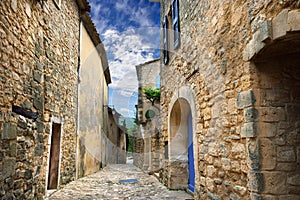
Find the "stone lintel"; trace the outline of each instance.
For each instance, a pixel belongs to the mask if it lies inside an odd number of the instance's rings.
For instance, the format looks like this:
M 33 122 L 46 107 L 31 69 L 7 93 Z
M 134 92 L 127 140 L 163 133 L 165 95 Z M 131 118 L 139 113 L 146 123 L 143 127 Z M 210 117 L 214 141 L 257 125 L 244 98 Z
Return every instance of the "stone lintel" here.
M 283 9 L 272 21 L 272 25 L 273 37 L 274 41 L 276 39 L 278 39 L 286 35 L 286 31 L 288 26 L 287 25 L 287 21 L 289 9 Z
M 287 31 L 300 31 L 300 10 L 293 10 L 289 12 L 288 15 L 287 23 L 288 23 L 287 27 Z

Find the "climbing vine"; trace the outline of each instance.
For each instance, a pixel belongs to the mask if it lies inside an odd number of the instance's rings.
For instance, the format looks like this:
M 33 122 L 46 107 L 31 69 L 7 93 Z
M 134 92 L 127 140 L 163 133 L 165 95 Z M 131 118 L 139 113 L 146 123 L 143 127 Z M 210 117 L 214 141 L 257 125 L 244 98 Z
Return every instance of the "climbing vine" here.
M 155 102 L 155 101 L 159 101 L 160 99 L 160 89 L 153 89 L 150 87 L 148 88 L 144 88 L 143 91 L 145 95 L 145 96 L 152 104 L 153 106 Z

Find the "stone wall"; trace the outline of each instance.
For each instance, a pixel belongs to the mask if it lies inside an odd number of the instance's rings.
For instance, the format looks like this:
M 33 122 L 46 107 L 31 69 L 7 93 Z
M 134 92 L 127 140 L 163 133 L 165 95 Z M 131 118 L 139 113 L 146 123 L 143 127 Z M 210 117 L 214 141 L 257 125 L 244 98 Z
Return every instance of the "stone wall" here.
M 157 100 L 152 103 L 149 99 L 147 99 L 144 93 L 144 89 L 150 88 L 157 89 L 157 82 L 160 81 L 160 60 L 156 60 L 150 61 L 136 66 L 136 70 L 139 84 L 138 98 L 137 113 L 137 126 L 138 124 L 137 136 L 135 140 L 135 151 L 134 162 L 137 166 L 146 171 L 157 171 L 159 168 L 160 151 L 159 140 L 160 116 L 159 101 Z
M 183 87 L 187 87 L 190 92 L 195 103 L 190 105 L 193 115 L 195 174 L 195 199 L 258 199 L 262 198 L 271 199 L 299 199 L 299 186 L 296 182 L 299 176 L 299 156 L 298 152 L 299 138 L 296 133 L 299 115 L 298 108 L 299 104 L 297 96 L 294 92 L 299 90 L 299 79 L 286 74 L 286 70 L 297 74 L 298 70 L 291 66 L 299 65 L 299 60 L 291 57 L 284 57 L 279 60 L 265 65 L 255 64 L 253 59 L 244 60 L 262 51 L 261 43 L 251 42 L 253 38 L 262 36 L 254 33 L 269 19 L 274 19 L 284 8 L 295 9 L 300 6 L 298 1 L 191 1 L 179 0 L 180 34 L 181 45 L 174 51 L 172 41 L 173 31 L 169 31 L 170 42 L 169 63 L 161 67 L 161 113 L 162 125 L 161 150 L 166 142 L 170 143 L 170 107 L 172 98 L 177 97 L 191 99 L 183 93 L 181 97 L 178 91 Z M 166 14 L 169 20 L 168 26 L 171 30 L 171 1 L 163 1 L 161 3 L 161 22 Z M 172 182 L 171 172 L 174 168 L 164 161 L 160 163 L 164 169 L 161 177 Z M 257 127 L 264 130 L 258 133 L 260 137 L 246 135 Z M 299 57 L 299 48 L 293 54 Z M 284 63 L 292 58 L 289 65 Z M 172 183 L 166 181 L 169 187 Z M 243 51 L 249 48 L 248 53 Z
M 123 125 L 119 125 L 120 121 L 121 114 L 117 113 L 115 109 L 108 108 L 109 110 L 109 121 L 108 119 L 109 124 L 107 140 L 108 140 L 108 152 L 107 157 L 108 155 L 108 161 L 106 161 L 110 164 L 126 164 L 127 160 L 127 141 L 126 139 L 127 129 L 124 121 Z
M 59 185 L 65 184 L 75 179 L 76 131 L 77 103 L 77 77 L 79 30 L 79 16 L 78 7 L 75 1 L 62 1 L 62 5 L 57 5 L 52 1 L 43 1 L 15 0 L 5 0 L 0 2 L 0 75 L 0 130 L 1 134 L 0 161 L 1 174 L 0 179 L 0 199 L 41 199 L 45 194 L 48 179 L 51 136 L 53 129 L 53 123 L 60 124 L 61 129 L 59 166 Z M 21 107 L 26 111 L 38 112 L 38 118 L 33 120 L 12 112 L 13 105 Z

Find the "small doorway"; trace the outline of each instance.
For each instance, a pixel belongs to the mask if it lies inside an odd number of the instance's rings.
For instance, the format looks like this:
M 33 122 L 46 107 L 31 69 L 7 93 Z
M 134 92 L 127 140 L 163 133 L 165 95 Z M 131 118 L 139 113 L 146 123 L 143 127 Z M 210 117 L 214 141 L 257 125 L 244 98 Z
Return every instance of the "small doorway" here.
M 59 175 L 59 168 L 60 154 L 60 150 L 61 128 L 61 124 L 53 123 L 52 126 L 51 147 L 50 145 L 50 158 L 48 174 L 48 184 L 47 189 L 50 190 L 57 189 L 58 185 Z
M 183 98 L 178 98 L 175 102 L 170 113 L 170 122 L 169 127 L 170 131 L 169 146 L 170 155 L 169 153 L 169 160 L 171 168 L 169 186 L 170 189 L 187 189 L 192 192 L 194 192 L 195 182 L 194 156 L 193 149 L 193 122 L 192 111 L 189 102 Z
M 194 163 L 194 159 L 193 142 L 193 131 L 192 120 L 192 116 L 191 111 L 188 116 L 188 170 L 189 174 L 188 183 L 188 189 L 193 192 L 194 192 L 195 182 L 195 176 Z

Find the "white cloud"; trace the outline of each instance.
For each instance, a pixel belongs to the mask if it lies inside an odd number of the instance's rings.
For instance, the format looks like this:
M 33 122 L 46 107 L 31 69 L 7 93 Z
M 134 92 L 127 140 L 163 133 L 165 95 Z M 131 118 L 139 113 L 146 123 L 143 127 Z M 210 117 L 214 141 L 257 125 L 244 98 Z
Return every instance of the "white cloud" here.
M 160 40 L 160 35 L 159 24 L 153 20 L 153 13 L 156 13 L 159 18 L 159 7 L 154 3 L 147 4 L 143 1 L 119 0 L 115 1 L 105 0 L 101 1 L 95 0 L 89 0 L 91 7 L 91 14 L 98 32 L 105 47 L 107 54 L 112 82 L 110 85 L 110 103 L 114 105 L 119 112 L 126 116 L 134 116 L 134 104 L 136 104 L 137 96 L 136 94 L 138 85 L 135 66 L 157 58 L 155 55 L 159 52 Z
M 149 33 L 152 34 L 153 30 L 152 32 L 145 29 L 141 30 L 131 28 L 126 31 L 122 32 L 112 29 L 107 30 L 103 35 L 103 40 L 106 50 L 110 55 L 109 65 L 112 79 L 113 83 L 109 86 L 114 89 L 118 89 L 126 92 L 121 93 L 120 95 L 126 96 L 127 92 L 132 92 L 137 91 L 137 82 L 136 71 L 135 66 L 146 62 L 155 59 L 153 52 L 159 50 L 154 48 L 154 46 L 158 46 L 149 37 Z M 159 45 L 159 39 L 158 42 Z
M 131 109 L 125 108 L 121 108 L 120 110 L 120 114 L 121 112 L 124 116 L 128 117 L 129 116 L 134 116 L 134 111 Z

